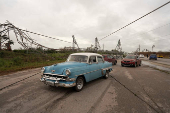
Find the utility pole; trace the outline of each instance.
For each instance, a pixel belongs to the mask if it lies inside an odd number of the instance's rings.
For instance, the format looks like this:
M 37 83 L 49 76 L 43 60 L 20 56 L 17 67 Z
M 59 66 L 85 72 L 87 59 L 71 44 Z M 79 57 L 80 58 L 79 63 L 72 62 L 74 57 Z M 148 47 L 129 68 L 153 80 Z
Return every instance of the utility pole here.
M 73 39 L 73 44 L 72 48 L 74 52 L 75 44 L 75 39 L 74 35 L 72 35 Z
M 96 36 L 95 41 L 95 48 L 96 52 L 98 48 L 97 46 L 97 42 L 98 40 Z
M 104 43 L 103 45 L 103 53 L 104 51 Z
M 119 53 L 119 57 L 120 57 L 122 50 L 120 39 L 119 38 L 118 43 L 115 49 L 116 51 L 116 57 L 118 57 L 118 51 Z
M 76 50 L 80 50 L 80 49 L 77 42 L 76 41 L 75 37 L 73 36 L 75 35 L 72 35 L 73 39 L 73 49 L 74 51 L 75 47 L 76 44 L 78 49 Z
M 96 36 L 95 41 L 95 50 L 97 53 L 97 50 L 101 48 L 98 40 Z
M 153 53 L 153 49 L 155 46 L 154 44 L 152 47 L 152 51 Z

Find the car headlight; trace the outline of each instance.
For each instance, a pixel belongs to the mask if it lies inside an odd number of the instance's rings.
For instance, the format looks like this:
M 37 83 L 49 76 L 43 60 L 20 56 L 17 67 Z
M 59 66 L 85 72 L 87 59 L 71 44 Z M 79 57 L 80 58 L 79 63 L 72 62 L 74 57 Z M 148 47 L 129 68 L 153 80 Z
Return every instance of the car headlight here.
M 41 72 L 44 72 L 45 70 L 44 66 L 41 70 Z
M 66 71 L 66 75 L 70 75 L 71 73 L 71 72 L 68 68 Z

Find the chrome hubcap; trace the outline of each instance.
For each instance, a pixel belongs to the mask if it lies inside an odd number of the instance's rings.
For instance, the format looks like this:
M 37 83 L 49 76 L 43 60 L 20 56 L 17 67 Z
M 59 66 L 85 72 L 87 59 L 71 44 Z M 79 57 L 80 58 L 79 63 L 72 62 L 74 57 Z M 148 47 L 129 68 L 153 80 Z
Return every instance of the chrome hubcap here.
M 108 78 L 109 77 L 109 73 L 107 71 L 106 73 L 106 77 Z
M 77 87 L 78 89 L 82 89 L 83 85 L 83 80 L 81 79 L 80 78 L 77 82 Z

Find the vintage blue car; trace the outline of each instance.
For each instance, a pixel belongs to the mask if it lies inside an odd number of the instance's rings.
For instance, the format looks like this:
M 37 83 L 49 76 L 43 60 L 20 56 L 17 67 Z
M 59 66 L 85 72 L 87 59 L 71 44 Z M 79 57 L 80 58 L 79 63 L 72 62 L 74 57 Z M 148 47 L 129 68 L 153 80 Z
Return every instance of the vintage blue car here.
M 113 71 L 112 70 L 112 63 L 105 61 L 104 60 L 102 55 L 94 53 L 76 53 L 69 55 L 69 56 L 66 62 L 60 63 L 54 65 L 43 67 L 41 71 L 42 71 L 42 77 L 40 80 L 46 84 L 51 86 L 62 87 L 74 87 L 76 91 L 81 91 L 84 85 L 84 83 L 88 82 L 103 76 L 104 78 L 108 78 L 109 76 L 109 72 Z

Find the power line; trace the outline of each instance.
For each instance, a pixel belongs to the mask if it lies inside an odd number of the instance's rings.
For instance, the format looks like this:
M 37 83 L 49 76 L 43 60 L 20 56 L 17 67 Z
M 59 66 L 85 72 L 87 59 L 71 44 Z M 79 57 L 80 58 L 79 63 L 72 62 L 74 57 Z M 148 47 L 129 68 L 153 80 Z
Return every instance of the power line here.
M 166 23 L 168 24 L 165 24 L 161 26 L 155 28 L 148 31 L 145 32 L 150 32 L 160 28 L 164 27 L 168 25 L 170 25 L 170 23 Z
M 37 33 L 26 30 L 21 29 L 17 27 L 15 27 L 19 30 L 20 30 L 34 34 L 39 35 L 45 37 L 46 37 L 60 41 L 67 42 L 67 43 L 71 43 L 73 42 L 66 41 L 59 39 L 48 36 Z M 10 24 L 12 25 L 11 22 Z M 9 27 L 10 27 L 10 26 L 9 25 Z M 3 31 L 2 30 L 2 32 L 3 32 Z
M 155 9 L 148 13 L 137 19 L 132 22 L 117 30 L 106 36 L 99 40 L 99 41 L 104 39 L 113 34 L 121 30 L 134 23 L 139 20 L 152 13 L 161 8 L 170 3 L 170 1 L 168 1 L 168 2 Z
M 73 43 L 71 42 L 70 42 L 59 39 L 48 36 L 36 33 L 28 31 L 29 30 L 18 29 L 20 30 L 34 34 L 39 35 L 45 37 L 46 37 L 57 40 L 69 43 Z
M 151 29 L 152 30 L 144 31 L 143 33 L 139 33 L 129 34 L 132 35 L 142 35 L 149 32 L 159 29 L 168 25 L 170 25 L 170 23 L 166 23 L 168 24 L 165 24 L 161 26 Z

